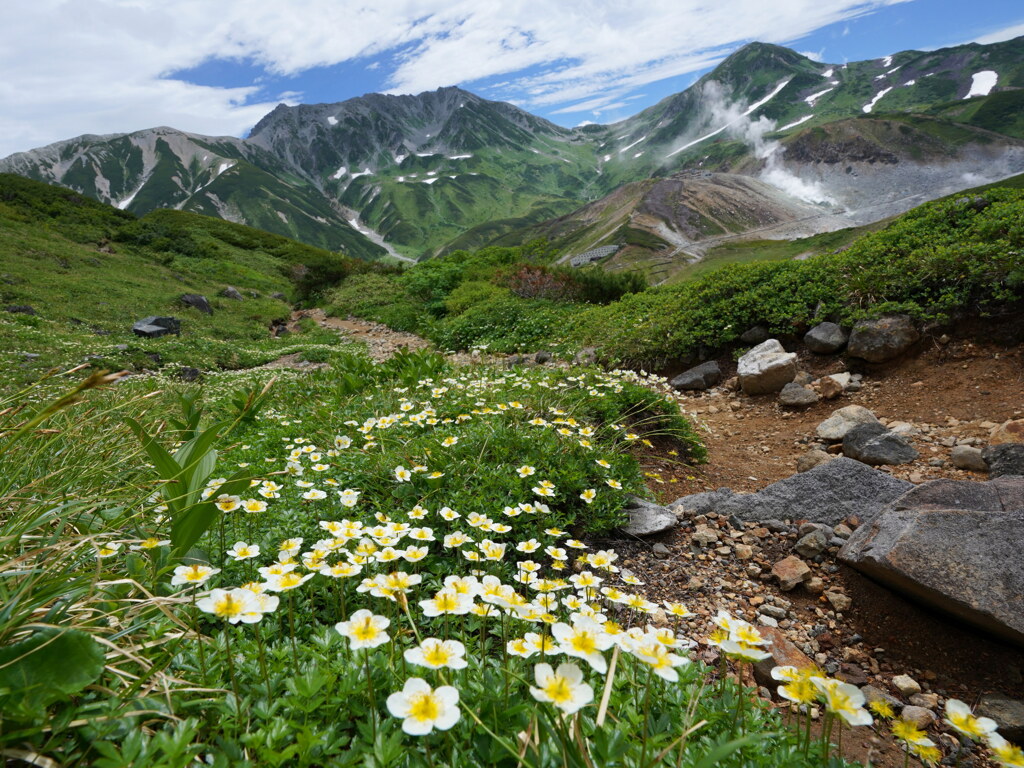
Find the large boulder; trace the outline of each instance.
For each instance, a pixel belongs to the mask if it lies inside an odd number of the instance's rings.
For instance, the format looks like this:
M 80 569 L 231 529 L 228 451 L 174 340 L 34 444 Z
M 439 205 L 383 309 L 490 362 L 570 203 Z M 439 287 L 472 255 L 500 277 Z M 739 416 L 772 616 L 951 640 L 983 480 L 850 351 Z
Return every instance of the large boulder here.
M 907 440 L 878 423 L 868 423 L 856 426 L 844 435 L 842 446 L 843 454 L 848 457 L 873 466 L 880 465 L 895 465 L 909 463 L 918 458 L 919 454 Z
M 841 326 L 830 322 L 823 322 L 810 329 L 804 336 L 804 344 L 815 354 L 833 354 L 842 349 L 848 341 L 849 335 Z
M 743 392 L 752 395 L 779 392 L 787 383 L 792 382 L 797 373 L 795 353 L 787 353 L 779 341 L 772 339 L 768 339 L 750 350 L 739 359 L 737 372 Z
M 921 338 L 909 315 L 892 315 L 873 320 L 865 320 L 857 323 L 850 334 L 847 351 L 849 355 L 874 363 L 886 362 L 899 356 L 911 348 Z
M 710 494 L 698 494 L 678 500 L 672 505 L 678 509 L 733 515 L 743 521 L 802 520 L 834 526 L 855 515 L 868 520 L 912 487 L 912 484 L 873 469 L 858 461 L 840 457 L 777 482 L 754 494 L 735 494 L 726 489 Z
M 996 445 L 991 445 L 982 450 L 982 457 L 988 468 L 991 477 L 1024 475 L 1024 443 L 1004 443 Z
M 220 293 L 220 295 L 226 298 L 239 301 L 245 299 L 238 289 L 232 286 L 226 286 Z
M 826 419 L 817 426 L 816 433 L 819 438 L 829 441 L 842 441 L 848 432 L 857 426 L 865 424 L 881 424 L 872 412 L 866 408 L 856 405 L 850 405 L 836 410 Z
M 204 314 L 213 315 L 213 310 L 209 303 L 208 299 L 204 296 L 196 294 L 183 294 L 180 298 L 181 303 L 185 305 L 196 309 Z
M 722 379 L 722 371 L 716 361 L 707 361 L 680 374 L 671 380 L 670 385 L 679 391 L 692 390 L 705 390 L 719 384 Z
M 629 522 L 619 530 L 626 535 L 640 537 L 661 533 L 674 527 L 677 523 L 677 517 L 672 511 L 652 502 L 633 496 L 627 502 L 626 511 L 629 517 Z
M 839 552 L 840 560 L 893 589 L 1024 647 L 1024 560 L 1018 556 L 1024 537 L 1024 477 L 1004 477 L 984 483 L 942 480 L 922 484 L 897 499 L 871 521 L 856 530 Z
M 177 318 L 157 316 L 149 316 L 134 322 L 132 330 L 135 335 L 148 338 L 154 338 L 170 334 L 180 335 L 180 322 Z

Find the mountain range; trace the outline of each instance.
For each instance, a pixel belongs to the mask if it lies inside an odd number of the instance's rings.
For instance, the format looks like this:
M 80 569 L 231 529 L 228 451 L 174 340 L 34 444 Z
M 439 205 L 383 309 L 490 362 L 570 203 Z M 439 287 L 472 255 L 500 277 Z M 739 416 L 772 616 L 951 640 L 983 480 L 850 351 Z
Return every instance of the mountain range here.
M 364 259 L 422 260 L 454 249 L 548 237 L 567 257 L 608 243 L 660 253 L 681 263 L 700 257 L 709 244 L 733 237 L 794 237 L 879 220 L 940 195 L 1024 172 L 1024 39 L 988 45 L 972 44 L 928 52 L 906 51 L 873 60 L 840 64 L 819 63 L 783 47 L 754 43 L 741 48 L 690 87 L 619 123 L 563 128 L 512 105 L 490 101 L 454 86 L 407 97 L 373 94 L 333 104 L 278 106 L 257 124 L 246 139 L 202 136 L 165 127 L 107 136 L 85 135 L 0 159 L 0 170 L 62 185 L 139 215 L 158 208 L 177 208 L 239 222 Z

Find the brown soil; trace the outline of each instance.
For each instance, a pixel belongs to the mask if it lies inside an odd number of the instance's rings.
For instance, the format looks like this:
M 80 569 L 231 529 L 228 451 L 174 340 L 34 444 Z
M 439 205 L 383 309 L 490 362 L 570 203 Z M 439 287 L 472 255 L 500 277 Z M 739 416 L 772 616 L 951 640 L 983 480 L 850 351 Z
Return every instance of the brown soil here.
M 771 534 L 753 539 L 751 530 L 733 531 L 727 521 L 710 518 L 706 523 L 721 530 L 723 544 L 754 543 L 754 558 L 744 561 L 697 546 L 691 539 L 693 525 L 681 526 L 660 538 L 669 553 L 657 558 L 652 550 L 653 541 L 607 542 L 621 553 L 628 566 L 646 582 L 649 599 L 682 600 L 696 613 L 690 627 L 695 637 L 707 631 L 708 618 L 721 606 L 753 621 L 760 601 L 789 603 L 790 617 L 779 626 L 798 646 L 810 639 L 808 628 L 817 625 L 818 660 L 839 664 L 861 684 L 868 682 L 899 697 L 891 682 L 893 676 L 908 673 L 929 692 L 974 703 L 983 693 L 998 692 L 1018 698 L 1024 696 L 1024 652 L 908 601 L 828 558 L 811 568 L 829 590 L 840 591 L 853 600 L 845 614 L 832 610 L 825 597 L 802 590 L 780 593 L 769 573 L 772 565 L 789 554 L 797 534 Z M 911 437 L 921 457 L 912 464 L 881 469 L 916 483 L 941 477 L 982 481 L 986 476 L 956 469 L 949 462 L 951 439 L 975 438 L 983 446 L 991 425 L 1024 415 L 1024 349 L 957 341 L 930 345 L 917 356 L 894 365 L 862 369 L 864 388 L 797 412 L 781 408 L 775 396 L 750 397 L 724 389 L 678 396 L 680 406 L 699 426 L 710 456 L 707 465 L 686 466 L 662 450 L 651 451 L 643 460 L 652 491 L 663 504 L 685 495 L 723 487 L 745 492 L 755 491 L 795 473 L 797 460 L 816 441 L 815 427 L 836 409 L 851 404 L 865 405 L 884 421 L 910 422 L 919 433 Z M 860 729 L 843 744 L 847 757 L 883 766 L 902 766 L 904 757 L 885 726 L 876 726 L 873 733 Z M 801 367 L 815 376 L 847 370 L 843 359 L 817 356 L 800 352 Z M 941 727 L 933 727 L 932 738 L 949 748 L 952 743 Z M 722 360 L 726 377 L 735 371 L 734 362 Z M 944 467 L 929 464 L 942 458 Z

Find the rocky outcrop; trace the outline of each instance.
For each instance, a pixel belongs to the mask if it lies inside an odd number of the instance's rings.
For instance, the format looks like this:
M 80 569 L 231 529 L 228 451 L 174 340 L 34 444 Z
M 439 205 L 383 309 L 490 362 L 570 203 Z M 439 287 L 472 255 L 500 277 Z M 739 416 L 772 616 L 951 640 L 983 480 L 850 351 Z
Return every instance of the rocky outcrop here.
M 180 298 L 181 303 L 189 307 L 194 308 L 200 312 L 207 315 L 213 315 L 213 310 L 209 303 L 208 299 L 204 296 L 196 294 L 183 294 Z
M 892 315 L 873 320 L 865 320 L 857 323 L 850 334 L 847 351 L 849 355 L 874 363 L 879 363 L 891 360 L 907 352 L 921 337 L 909 316 L 903 315 Z
M 804 344 L 815 354 L 833 354 L 844 348 L 850 335 L 840 326 L 830 322 L 823 322 L 810 329 L 804 336 Z
M 919 454 L 907 440 L 878 423 L 859 424 L 845 434 L 842 445 L 843 455 L 872 466 L 883 465 L 896 465 L 909 463 L 918 458 Z
M 623 534 L 640 537 L 661 533 L 674 527 L 677 523 L 677 517 L 671 510 L 649 501 L 634 496 L 629 499 L 626 509 L 629 517 L 629 523 L 620 529 Z
M 831 415 L 817 426 L 816 431 L 817 436 L 823 440 L 832 441 L 840 441 L 844 439 L 847 433 L 857 426 L 865 424 L 881 424 L 870 410 L 861 406 L 851 405 L 834 411 Z
M 716 361 L 707 361 L 680 374 L 670 381 L 671 386 L 679 391 L 694 390 L 706 390 L 720 383 L 722 379 L 722 371 Z
M 769 339 L 750 350 L 739 359 L 737 371 L 741 387 L 744 393 L 751 395 L 779 392 L 787 383 L 792 382 L 796 375 L 796 353 L 787 353 L 780 342 L 774 339 Z
M 170 334 L 180 335 L 180 322 L 177 318 L 157 316 L 149 316 L 134 322 L 132 329 L 134 334 L 141 337 L 154 338 Z
M 1010 476 L 1024 476 L 1024 443 L 1003 443 L 996 445 L 991 445 L 982 450 L 982 457 L 988 468 L 991 477 Z
M 855 515 L 868 520 L 912 487 L 912 484 L 873 469 L 860 462 L 840 457 L 777 482 L 754 494 L 735 494 L 726 489 L 681 498 L 672 504 L 675 509 L 691 514 L 705 514 L 710 511 L 748 521 L 785 520 L 802 520 L 834 526 Z
M 1006 477 L 983 483 L 943 480 L 924 483 L 896 500 L 872 520 L 858 528 L 839 552 L 840 560 L 893 589 L 1024 647 L 1024 562 L 1018 554 L 1024 537 L 1024 477 Z

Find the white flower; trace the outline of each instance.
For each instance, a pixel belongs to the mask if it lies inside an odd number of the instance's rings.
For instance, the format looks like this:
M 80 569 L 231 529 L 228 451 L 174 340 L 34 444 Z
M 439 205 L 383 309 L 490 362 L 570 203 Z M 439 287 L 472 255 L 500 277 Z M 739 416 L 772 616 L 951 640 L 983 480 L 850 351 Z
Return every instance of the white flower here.
M 233 624 L 240 622 L 251 623 L 257 622 L 262 616 L 256 596 L 248 589 L 236 588 L 231 590 L 215 589 L 207 596 L 196 601 L 196 606 L 204 612 L 212 614 Z
M 402 730 L 409 735 L 424 735 L 430 733 L 435 727 L 439 730 L 448 730 L 460 720 L 461 713 L 458 707 L 459 695 L 458 690 L 451 686 L 441 686 L 435 690 L 422 678 L 409 678 L 402 691 L 391 694 L 386 701 L 388 710 L 394 717 L 403 718 Z
M 237 561 L 248 559 L 256 557 L 260 554 L 260 547 L 257 545 L 250 545 L 243 542 L 239 541 L 225 554 Z
M 434 669 L 447 668 L 455 670 L 464 668 L 468 665 L 464 658 L 465 648 L 461 642 L 454 640 L 442 640 L 435 638 L 426 638 L 419 646 L 408 649 L 404 652 L 404 657 L 409 663 Z
M 220 570 L 201 564 L 179 566 L 174 569 L 171 584 L 173 586 L 184 584 L 198 585 L 202 585 L 212 576 L 220 572 Z
M 955 699 L 949 699 L 945 706 L 945 721 L 959 733 L 976 741 L 984 740 L 998 729 L 998 724 L 993 720 L 986 717 L 977 717 L 973 715 L 969 706 L 962 701 Z
M 567 655 L 586 660 L 596 672 L 603 673 L 607 670 L 607 663 L 601 652 L 609 649 L 613 644 L 612 638 L 607 635 L 600 624 L 587 617 L 576 617 L 572 626 L 561 622 L 554 624 L 551 629 L 552 636 L 558 641 L 560 650 Z
M 376 647 L 388 641 L 389 637 L 385 630 L 390 624 L 390 620 L 386 617 L 372 614 L 369 610 L 362 609 L 355 612 L 348 621 L 336 623 L 335 629 L 342 635 L 349 639 L 351 650 Z
M 826 709 L 830 712 L 840 716 L 851 725 L 871 725 L 873 721 L 871 714 L 863 708 L 865 701 L 864 695 L 856 686 L 836 680 L 817 677 L 812 677 L 811 681 L 821 692 L 824 697 Z
M 338 492 L 341 505 L 345 507 L 353 507 L 357 502 L 361 492 L 351 489 L 346 489 Z
M 582 682 L 582 672 L 576 664 L 562 663 L 555 672 L 549 664 L 542 663 L 535 666 L 535 679 L 537 687 L 530 687 L 531 694 L 537 701 L 550 702 L 567 714 L 573 714 L 593 700 L 593 690 L 590 685 Z

